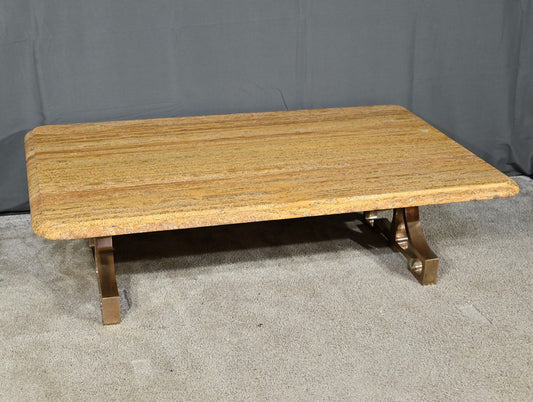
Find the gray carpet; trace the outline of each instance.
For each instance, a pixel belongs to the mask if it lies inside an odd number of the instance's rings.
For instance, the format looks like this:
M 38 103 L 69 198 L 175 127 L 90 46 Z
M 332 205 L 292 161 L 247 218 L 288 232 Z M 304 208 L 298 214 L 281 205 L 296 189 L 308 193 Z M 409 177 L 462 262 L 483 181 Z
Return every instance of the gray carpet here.
M 519 176 L 520 194 L 514 198 L 420 208 L 428 241 L 442 260 L 438 285 L 423 288 L 407 271 L 402 256 L 391 251 L 383 240 L 360 224 L 357 214 L 115 237 L 117 271 L 123 310 L 122 325 L 105 327 L 101 325 L 97 282 L 87 241 L 47 241 L 32 234 L 28 215 L 0 216 L 0 399 L 4 401 L 29 400 L 385 400 L 458 401 L 533 400 L 532 323 L 533 221 L 533 180 Z

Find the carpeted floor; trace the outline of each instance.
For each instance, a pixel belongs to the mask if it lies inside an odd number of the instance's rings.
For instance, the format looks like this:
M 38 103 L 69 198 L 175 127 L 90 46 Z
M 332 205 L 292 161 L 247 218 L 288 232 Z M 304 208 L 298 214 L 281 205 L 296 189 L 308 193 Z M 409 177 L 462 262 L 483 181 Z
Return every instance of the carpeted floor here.
M 28 215 L 0 216 L 0 401 L 29 400 L 253 400 L 399 400 L 442 401 L 533 400 L 532 305 L 533 243 L 533 180 L 519 176 L 520 194 L 514 198 L 421 208 L 422 220 L 430 246 L 442 258 L 438 285 L 422 288 L 406 269 L 402 256 L 391 251 L 383 240 L 360 224 L 357 214 L 178 231 L 115 238 L 117 272 L 123 310 L 123 323 L 115 327 L 101 325 L 97 282 L 87 241 L 47 241 L 32 234 Z

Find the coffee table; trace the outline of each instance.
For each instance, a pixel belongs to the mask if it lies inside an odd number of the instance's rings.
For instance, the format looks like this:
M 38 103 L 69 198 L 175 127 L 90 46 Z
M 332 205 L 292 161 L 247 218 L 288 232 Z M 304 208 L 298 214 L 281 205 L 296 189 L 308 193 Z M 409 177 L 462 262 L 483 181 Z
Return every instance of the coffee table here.
M 438 258 L 428 246 L 421 228 L 418 206 L 513 196 L 519 189 L 515 182 L 403 107 L 392 105 L 372 106 L 108 122 L 41 126 L 28 133 L 25 140 L 32 226 L 36 234 L 48 239 L 62 240 L 87 238 L 94 249 L 104 324 L 120 323 L 120 310 L 113 256 L 112 236 L 127 234 L 364 211 L 366 222 L 388 238 L 392 247 L 406 257 L 409 269 L 422 284 L 433 284 L 437 281 Z M 377 217 L 378 210 L 394 209 L 392 222 Z

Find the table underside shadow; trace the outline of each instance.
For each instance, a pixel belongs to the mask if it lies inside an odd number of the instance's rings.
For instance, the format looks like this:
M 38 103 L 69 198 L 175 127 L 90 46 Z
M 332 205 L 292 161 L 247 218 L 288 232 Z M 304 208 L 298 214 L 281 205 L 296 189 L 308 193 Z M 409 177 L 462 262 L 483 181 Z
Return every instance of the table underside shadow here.
M 437 278 L 439 259 L 427 244 L 421 225 L 418 207 L 394 208 L 392 221 L 382 218 L 378 218 L 377 211 L 368 211 L 364 213 L 364 222 L 377 232 L 387 238 L 390 246 L 393 250 L 401 252 L 407 260 L 407 268 L 422 285 L 436 284 Z M 101 298 L 102 320 L 105 325 L 120 323 L 120 302 L 115 272 L 112 237 L 90 238 L 89 243 L 94 252 L 97 276 Z

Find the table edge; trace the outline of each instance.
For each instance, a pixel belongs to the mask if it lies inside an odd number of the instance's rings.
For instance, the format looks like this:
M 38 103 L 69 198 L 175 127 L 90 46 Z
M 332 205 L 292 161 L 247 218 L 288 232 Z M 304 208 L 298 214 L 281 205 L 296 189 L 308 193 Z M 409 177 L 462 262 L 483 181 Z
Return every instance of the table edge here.
M 308 200 L 282 204 L 267 204 L 256 206 L 245 206 L 232 209 L 223 219 L 211 218 L 222 213 L 219 209 L 201 211 L 204 218 L 187 218 L 187 213 L 173 212 L 162 214 L 122 217 L 103 220 L 97 218 L 83 222 L 83 228 L 68 228 L 68 224 L 47 219 L 40 207 L 38 200 L 30 200 L 31 210 L 31 220 L 33 231 L 41 237 L 51 240 L 66 240 L 131 234 L 245 223 L 299 218 L 388 209 L 486 200 L 510 197 L 519 193 L 519 187 L 515 181 L 508 177 L 502 182 L 444 189 L 388 193 L 386 197 L 382 195 L 375 195 L 316 200 Z M 141 219 L 146 223 L 134 225 L 130 222 Z M 428 194 L 432 194 L 433 200 L 428 200 Z

